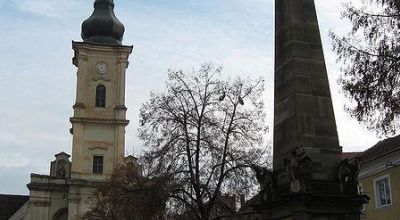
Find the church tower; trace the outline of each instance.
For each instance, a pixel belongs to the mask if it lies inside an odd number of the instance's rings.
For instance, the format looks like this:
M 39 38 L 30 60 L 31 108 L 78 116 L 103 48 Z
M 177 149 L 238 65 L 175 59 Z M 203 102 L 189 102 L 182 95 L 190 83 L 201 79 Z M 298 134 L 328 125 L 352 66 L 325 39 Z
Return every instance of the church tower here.
M 27 186 L 30 192 L 29 201 L 9 219 L 21 220 L 79 220 L 89 210 L 94 194 L 99 186 L 103 185 L 111 175 L 117 165 L 125 162 L 125 128 L 129 122 L 126 118 L 125 96 L 126 72 L 129 57 L 134 47 L 122 45 L 122 41 L 124 33 L 124 25 L 115 17 L 113 0 L 94 0 L 94 11 L 90 17 L 82 23 L 82 42 L 72 42 L 72 47 L 74 51 L 73 63 L 77 68 L 76 102 L 73 106 L 74 114 L 70 119 L 72 125 L 71 132 L 73 136 L 72 147 L 72 162 L 69 155 L 63 152 L 55 155 L 55 160 L 51 162 L 50 175 L 31 174 L 31 181 Z
M 70 120 L 72 124 L 71 132 L 73 136 L 71 178 L 68 182 L 69 188 L 69 219 L 78 219 L 88 208 L 88 198 L 92 195 L 98 184 L 110 177 L 115 166 L 123 162 L 125 149 L 125 128 L 129 122 L 126 118 L 125 93 L 126 70 L 128 66 L 128 58 L 134 47 L 122 45 L 124 26 L 115 16 L 113 0 L 96 0 L 94 4 L 94 13 L 82 23 L 82 30 L 81 35 L 84 42 L 73 42 L 72 46 L 75 53 L 73 63 L 77 68 L 76 102 L 73 106 L 74 114 Z

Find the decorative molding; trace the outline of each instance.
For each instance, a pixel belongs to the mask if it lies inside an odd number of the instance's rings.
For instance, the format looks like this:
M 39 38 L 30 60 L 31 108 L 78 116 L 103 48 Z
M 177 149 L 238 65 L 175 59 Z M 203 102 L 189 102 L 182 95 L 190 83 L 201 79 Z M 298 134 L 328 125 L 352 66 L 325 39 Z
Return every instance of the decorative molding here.
M 128 54 L 132 53 L 133 49 L 133 46 L 117 45 L 113 46 L 101 45 L 102 46 L 87 43 L 81 42 L 72 41 L 72 46 L 74 50 L 79 49 L 84 49 L 100 51 L 113 51 L 117 50 Z
M 117 59 L 117 63 L 120 64 L 124 64 L 129 62 L 126 57 L 120 57 Z
M 86 123 L 103 124 L 110 124 L 125 125 L 125 126 L 129 124 L 129 120 L 115 119 L 111 119 L 93 118 L 85 118 L 75 117 L 71 117 L 70 120 L 71 123 Z
M 78 59 L 80 60 L 87 61 L 88 61 L 88 56 L 86 55 L 79 55 Z
M 105 78 L 107 77 L 101 76 L 97 76 L 99 77 L 93 77 L 92 80 L 95 81 L 100 81 L 109 82 L 112 80 Z
M 89 150 L 101 149 L 102 150 L 107 151 L 109 147 L 113 145 L 113 143 L 104 141 L 86 141 L 90 146 L 89 145 Z
M 115 110 L 120 111 L 127 111 L 127 107 L 124 105 L 117 105 L 115 108 Z
M 38 206 L 42 206 L 42 207 L 46 206 L 50 206 L 50 201 L 31 201 L 33 205 Z
M 84 109 L 85 107 L 84 103 L 76 103 L 73 105 L 73 109 Z
M 77 196 L 73 197 L 71 195 L 68 197 L 68 201 L 75 203 L 79 203 L 82 199 L 81 198 Z
M 67 158 L 68 158 L 72 157 L 68 154 L 64 152 L 60 152 L 60 153 L 54 155 L 56 158 L 59 157 L 63 156 Z

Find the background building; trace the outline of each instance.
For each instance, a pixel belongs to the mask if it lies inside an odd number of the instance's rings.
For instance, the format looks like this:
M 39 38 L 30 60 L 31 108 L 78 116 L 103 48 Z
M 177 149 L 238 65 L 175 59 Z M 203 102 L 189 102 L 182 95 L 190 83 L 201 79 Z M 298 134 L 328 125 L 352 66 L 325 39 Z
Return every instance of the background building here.
M 366 194 L 370 197 L 369 203 L 364 205 L 362 219 L 375 220 L 379 219 L 384 220 L 396 220 L 400 219 L 400 135 L 379 142 L 364 152 L 358 155 L 357 157 L 360 162 L 360 171 L 359 175 L 360 191 Z

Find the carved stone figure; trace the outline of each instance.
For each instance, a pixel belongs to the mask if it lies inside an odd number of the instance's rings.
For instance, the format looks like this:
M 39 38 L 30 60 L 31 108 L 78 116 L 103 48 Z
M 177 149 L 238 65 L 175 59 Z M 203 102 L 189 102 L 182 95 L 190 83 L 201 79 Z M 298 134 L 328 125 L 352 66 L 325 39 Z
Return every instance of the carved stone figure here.
M 61 159 L 59 159 L 56 163 L 56 177 L 59 178 L 64 178 L 68 177 L 66 176 L 67 172 L 66 165 L 67 167 L 67 162 L 65 160 Z
M 291 181 L 302 180 L 310 179 L 312 174 L 312 161 L 305 148 L 303 147 L 297 147 L 292 151 L 290 160 L 285 160 L 286 168 L 287 166 L 287 171 L 290 172 L 291 176 Z
M 261 189 L 260 196 L 261 194 L 261 202 L 266 202 L 271 201 L 276 198 L 275 197 L 275 191 L 274 193 L 275 184 L 273 172 L 269 171 L 268 168 L 255 165 L 251 165 L 251 167 L 255 173 L 256 174 L 256 178 L 260 185 Z
M 345 159 L 340 162 L 338 170 L 338 177 L 340 184 L 340 190 L 342 194 L 353 195 L 357 194 L 358 184 L 359 165 L 357 160 L 355 160 L 351 163 L 348 159 Z
M 66 170 L 64 166 L 60 166 L 58 169 L 57 173 L 57 177 L 62 178 L 66 178 Z

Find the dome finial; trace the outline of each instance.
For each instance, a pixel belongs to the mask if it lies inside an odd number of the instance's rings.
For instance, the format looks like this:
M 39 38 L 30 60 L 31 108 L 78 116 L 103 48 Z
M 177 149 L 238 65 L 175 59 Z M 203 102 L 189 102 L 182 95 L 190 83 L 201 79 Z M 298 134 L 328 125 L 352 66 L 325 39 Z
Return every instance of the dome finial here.
M 124 31 L 124 27 L 122 23 L 117 19 L 114 13 L 114 5 L 113 0 L 96 0 L 94 4 L 94 10 L 91 16 L 82 23 L 82 30 L 81 35 L 84 42 L 93 44 L 102 45 L 121 45 L 123 37 Z

